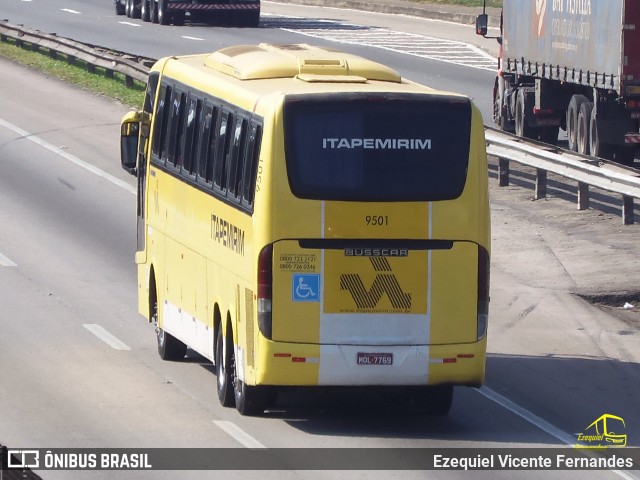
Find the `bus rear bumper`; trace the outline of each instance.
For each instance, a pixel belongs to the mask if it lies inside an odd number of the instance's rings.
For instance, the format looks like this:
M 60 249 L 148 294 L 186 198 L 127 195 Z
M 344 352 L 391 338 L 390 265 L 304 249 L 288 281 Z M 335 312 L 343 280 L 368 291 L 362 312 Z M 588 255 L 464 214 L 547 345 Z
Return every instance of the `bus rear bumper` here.
M 286 386 L 418 386 L 446 384 L 480 387 L 484 382 L 486 354 L 486 338 L 476 343 L 457 345 L 410 345 L 406 346 L 352 345 L 321 345 L 274 342 L 261 338 L 259 347 L 261 368 L 256 371 L 256 383 L 263 385 Z

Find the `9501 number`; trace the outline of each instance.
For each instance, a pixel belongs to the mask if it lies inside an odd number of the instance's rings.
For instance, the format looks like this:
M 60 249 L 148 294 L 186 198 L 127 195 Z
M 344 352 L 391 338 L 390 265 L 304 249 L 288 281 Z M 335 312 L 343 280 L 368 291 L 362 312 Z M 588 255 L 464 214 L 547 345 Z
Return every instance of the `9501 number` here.
M 365 216 L 365 221 L 367 226 L 388 226 L 389 224 L 389 217 L 385 215 L 369 215 Z

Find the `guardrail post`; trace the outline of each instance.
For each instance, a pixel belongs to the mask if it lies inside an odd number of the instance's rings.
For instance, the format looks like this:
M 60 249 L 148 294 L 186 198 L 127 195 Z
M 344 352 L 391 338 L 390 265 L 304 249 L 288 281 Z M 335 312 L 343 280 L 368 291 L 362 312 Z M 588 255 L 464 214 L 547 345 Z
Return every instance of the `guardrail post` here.
M 87 63 L 86 66 L 88 74 L 89 73 L 94 74 L 96 73 L 96 69 L 95 65 L 91 63 Z
M 509 160 L 502 158 L 498 158 L 498 170 L 499 186 L 502 187 L 509 186 Z
M 70 65 L 75 65 L 76 61 L 76 57 L 72 55 L 67 55 L 67 63 Z
M 585 210 L 589 208 L 590 201 L 589 194 L 589 185 L 582 182 L 578 182 L 578 210 Z
M 125 75 L 125 86 L 128 88 L 133 88 L 134 84 L 134 80 L 131 76 Z
M 633 197 L 629 196 L 623 195 L 622 216 L 624 225 L 630 225 L 634 224 L 634 204 Z
M 110 69 L 106 69 L 105 72 L 105 77 L 111 79 L 115 78 L 114 77 L 114 70 Z
M 535 199 L 538 200 L 546 198 L 547 192 L 547 171 L 542 169 L 536 169 L 536 174 L 535 195 Z

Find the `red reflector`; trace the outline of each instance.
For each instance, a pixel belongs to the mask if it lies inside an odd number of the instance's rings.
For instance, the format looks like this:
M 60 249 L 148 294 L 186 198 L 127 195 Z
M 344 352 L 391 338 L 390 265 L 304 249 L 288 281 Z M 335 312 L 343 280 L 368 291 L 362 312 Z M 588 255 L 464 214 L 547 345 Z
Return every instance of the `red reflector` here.
M 443 361 L 443 363 L 447 364 L 448 363 L 456 363 L 457 361 L 457 359 L 455 358 L 444 358 Z
M 292 362 L 300 363 L 304 363 L 306 360 L 306 358 L 304 357 L 292 357 Z
M 291 354 L 289 353 L 274 353 L 274 357 L 279 358 L 286 358 L 291 357 Z
M 457 357 L 460 358 L 474 358 L 475 355 L 473 354 L 458 354 Z

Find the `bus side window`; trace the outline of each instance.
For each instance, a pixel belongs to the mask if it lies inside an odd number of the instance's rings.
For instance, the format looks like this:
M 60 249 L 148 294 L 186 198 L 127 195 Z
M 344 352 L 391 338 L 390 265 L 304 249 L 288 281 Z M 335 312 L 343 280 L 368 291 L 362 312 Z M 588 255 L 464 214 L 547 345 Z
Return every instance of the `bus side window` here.
M 202 100 L 194 97 L 190 95 L 186 117 L 186 130 L 184 142 L 184 172 L 190 176 L 195 176 L 195 172 L 197 171 L 197 142 L 194 137 L 199 130 L 200 119 L 202 108 Z
M 229 172 L 228 183 L 228 187 L 229 195 L 239 202 L 242 195 L 242 190 L 241 185 L 244 167 L 248 124 L 247 120 L 240 117 L 236 120 L 233 136 L 233 142 L 228 157 L 228 168 Z
M 183 140 L 185 128 L 184 115 L 186 100 L 186 94 L 178 91 L 174 91 L 170 110 L 171 112 L 168 130 L 168 154 L 167 159 L 168 163 L 172 164 L 178 169 L 182 166 L 183 160 Z
M 199 172 L 200 179 L 211 187 L 213 180 L 213 169 L 218 138 L 218 124 L 220 111 L 218 107 L 212 105 L 207 102 L 205 109 L 205 116 L 203 129 L 203 146 L 202 144 Z
M 242 185 L 242 201 L 245 206 L 251 208 L 253 205 L 255 193 L 256 183 L 257 168 L 259 157 L 262 132 L 262 126 L 255 124 L 251 124 L 250 132 L 247 138 L 247 145 L 246 152 Z
M 166 156 L 166 131 L 169 114 L 168 109 L 170 102 L 172 87 L 162 83 L 158 97 L 158 101 L 154 126 L 152 149 L 152 154 L 160 164 Z
M 227 159 L 230 146 L 231 134 L 232 134 L 231 130 L 233 123 L 233 114 L 227 111 L 223 111 L 220 117 L 217 142 L 214 163 L 214 173 L 213 184 L 220 190 L 225 191 L 227 187 L 226 182 L 227 166 Z

